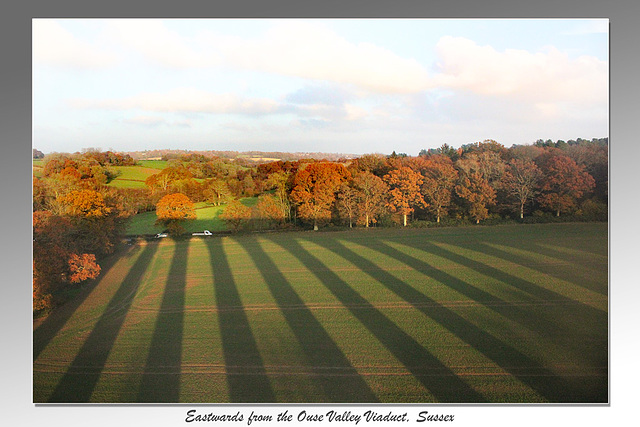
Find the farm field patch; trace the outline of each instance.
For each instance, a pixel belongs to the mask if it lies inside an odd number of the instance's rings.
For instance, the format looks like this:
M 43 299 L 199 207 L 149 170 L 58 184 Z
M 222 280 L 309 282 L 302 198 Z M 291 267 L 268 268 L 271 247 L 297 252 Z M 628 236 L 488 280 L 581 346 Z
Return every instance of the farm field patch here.
M 34 325 L 33 402 L 180 402 L 203 403 L 244 402 L 386 402 L 508 403 L 567 402 L 608 402 L 608 236 L 606 223 L 583 223 L 427 229 L 381 229 L 342 231 L 272 233 L 153 241 L 122 248 L 105 264 L 102 275 L 79 293 L 78 297 Z
M 113 166 L 110 168 L 119 174 L 107 185 L 122 188 L 146 188 L 145 180 L 150 176 L 160 172 L 158 168 L 139 166 Z
M 228 228 L 225 222 L 219 217 L 226 205 L 216 206 L 206 202 L 199 202 L 194 204 L 196 211 L 196 219 L 187 221 L 183 224 L 186 233 L 201 232 L 205 229 L 211 231 L 227 231 Z M 127 227 L 125 234 L 130 236 L 141 235 L 153 235 L 164 231 L 163 227 L 155 224 L 157 217 L 155 211 L 150 211 L 137 214 L 132 218 Z M 254 206 L 257 202 L 257 197 L 243 198 L 241 202 L 247 206 Z

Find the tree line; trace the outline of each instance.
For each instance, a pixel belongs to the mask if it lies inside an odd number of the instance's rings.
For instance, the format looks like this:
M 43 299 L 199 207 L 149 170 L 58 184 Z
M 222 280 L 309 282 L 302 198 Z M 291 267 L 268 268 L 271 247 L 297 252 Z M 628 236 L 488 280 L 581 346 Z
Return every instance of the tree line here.
M 324 160 L 306 159 L 276 161 L 254 165 L 209 155 L 188 153 L 170 159 L 165 168 L 147 178 L 143 189 L 120 188 L 106 185 L 118 176 L 112 166 L 132 165 L 136 162 L 129 155 L 91 150 L 73 154 L 45 155 L 42 177 L 33 179 L 34 310 L 51 309 L 62 290 L 98 275 L 100 259 L 114 250 L 129 218 L 140 212 L 156 210 L 157 222 L 174 234 L 182 233 L 184 222 L 195 218 L 194 202 L 226 205 L 220 217 L 235 231 L 245 228 L 280 228 L 307 227 L 316 229 L 329 225 L 352 227 L 480 224 L 490 221 L 548 221 L 563 217 L 582 220 L 606 220 L 608 195 L 608 138 L 591 140 L 539 141 L 530 145 L 515 145 L 509 148 L 491 140 L 464 145 L 457 149 L 445 144 L 436 149 L 422 150 L 416 157 L 394 152 L 390 155 L 369 154 L 353 159 Z M 255 207 L 245 206 L 239 199 L 257 196 Z

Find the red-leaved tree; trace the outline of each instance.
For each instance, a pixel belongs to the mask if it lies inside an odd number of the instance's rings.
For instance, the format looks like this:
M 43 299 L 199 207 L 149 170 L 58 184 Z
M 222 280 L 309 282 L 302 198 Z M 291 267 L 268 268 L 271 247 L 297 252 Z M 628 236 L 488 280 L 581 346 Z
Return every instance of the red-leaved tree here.
M 580 166 L 572 159 L 564 155 L 554 155 L 544 160 L 541 167 L 544 176 L 544 180 L 541 190 L 541 194 L 538 199 L 541 205 L 556 212 L 556 216 L 560 216 L 560 212 L 567 212 L 576 206 L 577 200 L 587 192 L 592 190 L 595 186 L 595 180 Z
M 350 174 L 342 164 L 327 162 L 309 163 L 307 166 L 297 171 L 293 183 L 293 189 L 291 193 L 291 197 L 294 202 L 298 204 L 298 214 L 304 220 L 313 223 L 314 230 L 317 230 L 319 224 L 329 221 L 331 217 L 331 208 L 336 198 L 336 193 L 343 182 L 347 180 Z
M 429 158 L 422 172 L 423 176 L 423 183 L 421 187 L 421 191 L 433 214 L 435 214 L 437 222 L 439 223 L 442 215 L 446 215 L 452 198 L 452 193 L 458 177 L 458 173 L 449 157 L 442 155 L 437 155 Z
M 427 205 L 420 191 L 420 186 L 423 182 L 422 176 L 408 167 L 400 167 L 389 172 L 384 178 L 385 182 L 389 185 L 390 189 L 388 206 L 394 211 L 396 211 L 403 215 L 403 225 L 407 226 L 407 216 L 413 212 L 415 207 L 426 207 Z

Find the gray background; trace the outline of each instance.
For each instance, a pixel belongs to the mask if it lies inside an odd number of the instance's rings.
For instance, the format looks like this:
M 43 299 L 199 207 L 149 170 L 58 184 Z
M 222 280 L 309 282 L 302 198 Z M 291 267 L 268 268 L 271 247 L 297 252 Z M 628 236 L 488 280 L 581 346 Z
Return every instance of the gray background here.
M 329 0 L 305 3 L 293 0 L 261 1 L 149 1 L 115 0 L 101 3 L 75 0 L 59 1 L 27 1 L 4 3 L 0 17 L 0 82 L 2 86 L 0 108 L 0 179 L 2 215 L 0 270 L 0 323 L 2 330 L 0 374 L 0 422 L 6 425 L 65 425 L 184 425 L 184 417 L 190 406 L 36 406 L 31 403 L 32 334 L 31 299 L 31 19 L 53 17 L 413 17 L 516 18 L 520 17 L 610 18 L 610 192 L 611 386 L 610 405 L 597 407 L 521 406 L 417 406 L 379 408 L 381 412 L 408 410 L 416 418 L 419 411 L 456 413 L 456 425 L 582 425 L 627 425 L 635 419 L 631 411 L 636 402 L 638 318 L 638 280 L 635 274 L 639 262 L 636 240 L 639 236 L 637 223 L 638 191 L 636 173 L 639 157 L 636 125 L 639 118 L 639 92 L 638 87 L 640 2 L 629 0 L 539 0 L 525 3 L 506 0 L 371 1 Z M 214 408 L 199 408 L 199 412 L 214 410 L 236 413 L 234 407 L 225 406 Z M 258 409 L 275 414 L 285 409 L 271 406 Z M 290 408 L 290 413 L 297 413 L 304 407 Z M 310 408 L 320 413 L 332 408 Z M 252 407 L 240 407 L 243 412 L 251 412 Z M 575 135 L 588 138 L 592 135 Z

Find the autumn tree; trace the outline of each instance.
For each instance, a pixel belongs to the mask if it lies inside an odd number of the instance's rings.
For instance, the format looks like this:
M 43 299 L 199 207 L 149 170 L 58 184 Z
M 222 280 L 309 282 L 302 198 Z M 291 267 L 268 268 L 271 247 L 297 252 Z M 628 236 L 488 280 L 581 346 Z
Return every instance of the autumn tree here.
M 179 193 L 174 193 L 162 197 L 156 206 L 156 214 L 157 218 L 156 223 L 165 227 L 172 233 L 178 234 L 184 231 L 183 224 L 186 220 L 191 220 L 196 218 L 195 208 L 193 203 L 186 195 Z
M 111 208 L 107 207 L 102 194 L 94 190 L 75 190 L 59 198 L 60 202 L 65 206 L 67 215 L 78 218 L 100 218 L 106 216 L 111 212 Z
M 382 179 L 370 172 L 366 171 L 355 175 L 352 182 L 353 188 L 356 193 L 358 215 L 360 220 L 364 222 L 365 227 L 369 227 L 369 223 L 375 223 L 386 205 L 386 200 L 389 188 Z
M 572 159 L 564 155 L 559 154 L 546 157 L 541 163 L 541 169 L 544 175 L 544 181 L 541 187 L 541 193 L 538 199 L 541 205 L 556 212 L 556 216 L 560 216 L 560 212 L 567 212 L 576 206 L 577 200 L 587 192 L 592 190 L 595 186 L 595 179 L 590 175 Z
M 268 194 L 259 196 L 258 201 L 256 207 L 261 218 L 275 223 L 279 225 L 285 224 L 286 217 L 281 205 L 274 195 Z
M 499 152 L 490 150 L 481 151 L 477 148 L 473 151 L 466 154 L 456 162 L 456 166 L 460 171 L 468 176 L 477 173 L 496 191 L 499 187 L 501 179 L 506 170 L 506 165 Z M 488 145 L 492 147 L 493 143 Z
M 581 144 L 568 146 L 564 153 L 571 158 L 588 173 L 594 178 L 595 183 L 594 194 L 602 201 L 606 203 L 608 200 L 608 146 L 591 142 Z
M 477 225 L 482 220 L 488 218 L 488 211 L 487 206 L 495 202 L 496 195 L 495 190 L 491 187 L 486 179 L 477 171 L 470 174 L 462 174 L 459 183 L 455 189 L 457 194 L 468 203 L 469 214 L 475 219 Z
M 503 177 L 503 183 L 506 190 L 509 195 L 514 198 L 519 208 L 520 218 L 524 218 L 524 207 L 527 202 L 533 200 L 537 193 L 540 182 L 542 178 L 542 174 L 538 167 L 530 160 L 513 159 L 508 163 L 508 168 Z
M 388 173 L 391 169 L 391 168 L 387 160 L 383 155 L 375 154 L 366 154 L 352 161 L 348 168 L 352 174 L 356 174 L 360 172 L 369 172 L 379 177 L 382 177 Z
M 349 228 L 352 228 L 357 215 L 358 203 L 357 192 L 348 182 L 343 182 L 340 187 L 337 194 L 337 207 L 341 217 L 348 219 Z
M 171 184 L 181 180 L 190 179 L 194 178 L 189 170 L 180 164 L 174 164 L 163 169 L 159 172 L 148 177 L 145 181 L 145 185 L 153 191 L 169 191 Z
M 436 217 L 436 222 L 439 223 L 442 215 L 446 215 L 452 198 L 452 193 L 455 187 L 458 176 L 458 173 L 453 164 L 450 157 L 442 155 L 437 155 L 429 158 L 422 172 L 423 176 L 423 183 L 421 187 L 421 191 L 431 211 Z
M 263 184 L 265 189 L 273 190 L 273 199 L 281 213 L 282 218 L 288 220 L 291 215 L 291 204 L 289 200 L 289 191 L 288 191 L 291 174 L 283 170 L 278 170 L 278 171 L 271 173 L 266 179 Z
M 427 205 L 422 196 L 420 190 L 420 186 L 423 182 L 421 174 L 417 173 L 408 167 L 400 167 L 399 169 L 395 169 L 384 176 L 384 180 L 390 187 L 388 206 L 394 211 L 399 212 L 403 217 L 403 225 L 407 226 L 407 216 L 413 212 L 416 207 L 426 207 Z
M 218 179 L 213 179 L 208 182 L 204 191 L 204 195 L 209 202 L 217 206 L 228 202 L 234 198 L 227 184 L 224 180 Z
M 85 190 L 74 190 L 57 198 L 61 207 L 63 215 L 69 218 L 74 226 L 73 237 L 79 250 L 100 255 L 111 253 L 114 249 L 119 233 L 124 225 L 126 218 L 126 212 L 123 212 L 122 207 L 118 208 L 111 200 L 109 204 L 102 193 L 94 190 L 83 189 Z
M 232 227 L 233 231 L 236 232 L 241 228 L 241 226 L 249 222 L 251 218 L 252 214 L 251 208 L 243 204 L 238 200 L 233 200 L 225 206 L 224 211 L 220 214 L 220 218 Z
M 77 243 L 73 236 L 74 225 L 69 218 L 61 217 L 46 211 L 34 211 L 33 216 L 33 308 L 36 312 L 52 308 L 56 303 L 54 294 L 63 287 L 97 277 L 100 272 L 100 267 L 97 263 L 94 254 L 83 253 L 79 252 Z
M 72 283 L 78 283 L 98 276 L 101 270 L 100 266 L 96 263 L 96 258 L 94 254 L 83 254 L 79 255 L 74 253 L 69 258 L 68 263 L 69 271 L 68 280 Z
M 318 224 L 329 221 L 331 217 L 331 208 L 336 198 L 336 193 L 341 183 L 345 181 L 350 175 L 346 168 L 341 164 L 326 162 L 319 162 L 317 163 L 310 163 L 296 173 L 293 183 L 293 189 L 291 193 L 291 197 L 294 202 L 298 204 L 298 211 L 299 215 L 302 219 L 313 223 L 315 231 L 318 229 Z

